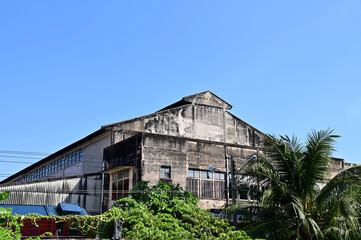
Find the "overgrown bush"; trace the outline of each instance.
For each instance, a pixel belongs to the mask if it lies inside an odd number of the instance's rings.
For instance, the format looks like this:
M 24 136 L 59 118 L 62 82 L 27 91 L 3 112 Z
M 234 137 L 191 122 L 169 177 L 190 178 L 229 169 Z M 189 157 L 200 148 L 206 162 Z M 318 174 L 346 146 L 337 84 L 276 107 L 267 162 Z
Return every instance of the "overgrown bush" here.
M 146 182 L 140 182 L 130 193 L 132 199 L 128 198 L 121 198 L 114 204 L 113 208 L 117 208 L 121 210 L 120 214 L 122 218 L 123 238 L 128 239 L 242 239 L 252 239 L 243 231 L 235 231 L 234 228 L 229 226 L 228 222 L 215 217 L 210 213 L 197 207 L 198 200 L 192 196 L 189 192 L 185 192 L 179 185 L 171 185 L 160 183 L 150 188 Z

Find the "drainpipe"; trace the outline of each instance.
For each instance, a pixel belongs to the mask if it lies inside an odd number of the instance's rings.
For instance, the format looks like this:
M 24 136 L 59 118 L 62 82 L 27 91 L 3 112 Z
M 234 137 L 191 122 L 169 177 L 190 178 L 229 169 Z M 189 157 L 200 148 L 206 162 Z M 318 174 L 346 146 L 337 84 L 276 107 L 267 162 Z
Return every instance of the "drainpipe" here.
M 226 196 L 226 208 L 229 204 L 229 182 L 228 184 L 229 180 L 228 182 L 229 177 L 228 170 L 228 157 L 227 155 L 225 156 L 226 172 L 225 184 Z
M 232 201 L 232 205 L 235 205 L 236 203 L 236 199 L 235 182 L 235 162 L 233 154 L 231 157 L 231 185 Z M 233 215 L 233 225 L 236 229 L 237 231 L 237 213 L 236 211 Z
M 102 214 L 104 197 L 104 173 L 102 173 L 101 186 L 101 194 L 100 209 L 100 214 Z M 103 172 L 105 169 L 105 162 L 103 158 L 102 169 Z

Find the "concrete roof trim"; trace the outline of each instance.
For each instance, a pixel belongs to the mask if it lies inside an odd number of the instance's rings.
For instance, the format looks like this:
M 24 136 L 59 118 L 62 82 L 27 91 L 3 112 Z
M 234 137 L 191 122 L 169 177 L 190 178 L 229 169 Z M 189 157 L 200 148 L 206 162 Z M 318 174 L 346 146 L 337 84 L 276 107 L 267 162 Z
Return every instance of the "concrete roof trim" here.
M 184 137 L 169 135 L 159 134 L 146 132 L 142 132 L 142 135 L 143 137 L 149 135 L 154 136 L 158 136 L 166 138 L 171 138 L 184 140 L 197 142 L 204 143 L 214 144 L 216 145 L 234 147 L 240 147 L 249 149 L 253 149 L 256 150 L 261 148 L 252 146 L 244 145 L 233 143 L 221 142 L 203 139 L 194 138 Z
M 198 96 L 207 95 L 205 94 L 210 94 L 218 100 L 223 103 L 225 109 L 229 109 L 228 110 L 232 109 L 232 105 L 227 102 L 212 92 L 208 90 L 203 92 L 198 93 L 183 97 L 182 100 L 193 103 L 196 103 L 195 100 Z M 208 106 L 218 107 L 220 106 L 210 105 Z M 208 105 L 203 103 L 202 105 Z
M 192 103 L 187 103 L 189 104 L 184 105 L 169 109 L 165 109 L 160 111 L 149 114 L 134 118 L 126 120 L 113 123 L 107 124 L 102 126 L 102 128 L 107 129 L 107 128 L 115 126 L 115 125 L 127 123 L 135 121 L 144 119 L 146 118 L 155 116 L 162 113 L 170 111 L 172 109 L 177 109 L 184 108 L 186 106 L 190 106 L 191 104 Z

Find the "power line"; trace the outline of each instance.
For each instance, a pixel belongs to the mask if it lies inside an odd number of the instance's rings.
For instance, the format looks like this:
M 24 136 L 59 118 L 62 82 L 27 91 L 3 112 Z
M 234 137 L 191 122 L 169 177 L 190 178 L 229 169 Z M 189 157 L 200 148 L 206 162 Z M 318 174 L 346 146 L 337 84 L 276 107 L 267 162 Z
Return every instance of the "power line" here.
M 4 150 L 0 150 L 0 153 L 16 154 L 27 155 L 50 155 L 50 153 L 38 152 L 34 152 L 20 151 Z
M 0 155 L 0 157 L 11 158 L 16 158 L 31 159 L 36 159 L 40 160 L 41 158 L 30 157 L 22 156 L 14 156 L 4 155 Z
M 0 162 L 15 163 L 29 164 L 33 164 L 33 162 L 29 162 L 17 161 L 4 160 L 0 160 Z

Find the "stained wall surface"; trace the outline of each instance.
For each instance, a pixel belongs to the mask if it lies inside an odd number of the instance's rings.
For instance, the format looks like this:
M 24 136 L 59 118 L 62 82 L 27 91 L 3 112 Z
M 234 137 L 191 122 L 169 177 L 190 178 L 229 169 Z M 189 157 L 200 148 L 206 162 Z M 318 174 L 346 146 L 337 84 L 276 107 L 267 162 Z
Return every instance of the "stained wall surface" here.
M 149 115 L 131 120 L 119 123 L 113 126 L 113 142 L 115 143 L 123 140 L 128 137 L 132 136 L 131 131 L 151 133 L 165 135 L 214 141 L 225 143 L 252 146 L 257 146 L 260 140 L 264 134 L 231 114 L 224 109 L 209 106 L 193 105 L 189 104 L 177 108 L 169 109 Z

